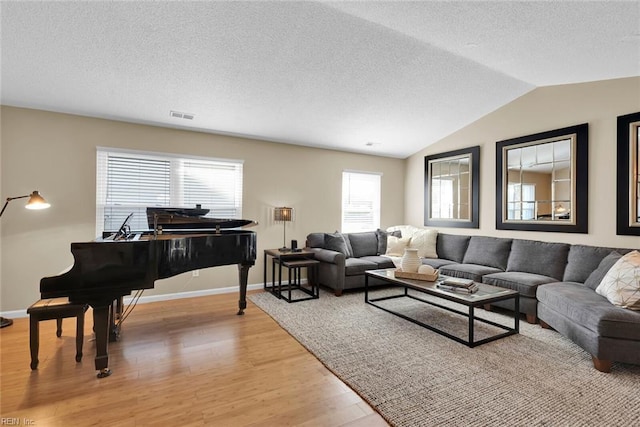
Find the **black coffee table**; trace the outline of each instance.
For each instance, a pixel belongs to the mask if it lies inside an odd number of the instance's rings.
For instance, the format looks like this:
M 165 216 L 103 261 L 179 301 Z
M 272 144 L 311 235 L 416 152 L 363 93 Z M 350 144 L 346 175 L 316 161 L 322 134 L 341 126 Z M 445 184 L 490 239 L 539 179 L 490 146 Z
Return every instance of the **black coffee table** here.
M 459 293 L 440 289 L 436 286 L 438 282 L 433 282 L 395 277 L 395 269 L 370 270 L 365 272 L 365 302 L 378 308 L 410 321 L 470 347 L 474 347 L 497 339 L 519 333 L 519 293 L 515 291 L 480 283 L 478 291 L 472 294 Z M 397 298 L 411 298 L 463 316 L 468 317 L 468 340 L 466 340 L 398 312 L 375 303 L 377 302 Z M 499 301 L 509 300 L 514 298 L 514 324 L 513 328 L 489 320 L 476 317 L 474 312 L 475 308 Z M 403 288 L 404 292 L 398 294 L 376 298 L 369 298 L 369 280 L 370 276 L 397 287 Z M 504 330 L 504 332 L 479 340 L 474 340 L 474 321 L 482 322 Z M 468 307 L 468 312 L 460 311 L 453 308 L 420 298 L 408 293 L 409 289 Z M 438 280 L 444 280 L 443 275 Z

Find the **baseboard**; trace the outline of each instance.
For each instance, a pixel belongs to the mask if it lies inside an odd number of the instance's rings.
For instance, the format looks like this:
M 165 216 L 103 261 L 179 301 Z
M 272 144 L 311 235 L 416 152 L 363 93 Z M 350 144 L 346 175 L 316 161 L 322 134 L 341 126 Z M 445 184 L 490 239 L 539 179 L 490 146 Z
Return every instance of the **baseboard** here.
M 190 298 L 238 292 L 238 286 L 232 286 L 234 287 L 217 288 L 194 291 L 182 292 L 167 294 L 143 296 L 138 299 L 138 304 L 140 304 L 177 299 Z M 24 318 L 28 316 L 25 308 L 24 310 L 14 310 L 0 313 L 0 316 L 12 319 L 20 318 Z M 263 284 L 247 285 L 247 291 L 252 290 L 263 289 Z M 124 298 L 125 305 L 134 299 L 131 295 Z

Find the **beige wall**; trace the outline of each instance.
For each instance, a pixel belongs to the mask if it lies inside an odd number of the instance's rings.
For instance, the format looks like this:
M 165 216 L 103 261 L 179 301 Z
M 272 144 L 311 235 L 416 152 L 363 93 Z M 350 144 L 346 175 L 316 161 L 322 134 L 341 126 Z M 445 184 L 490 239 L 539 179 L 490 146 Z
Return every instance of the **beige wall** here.
M 476 230 L 447 228 L 441 231 L 454 234 L 472 234 L 531 239 L 619 247 L 640 248 L 640 238 L 629 236 L 617 236 L 615 219 L 616 211 L 616 116 L 640 111 L 640 77 L 597 82 L 538 88 L 503 107 L 408 158 L 405 182 L 405 222 L 415 225 L 423 224 L 424 188 L 424 156 L 477 145 L 481 146 L 480 163 L 480 228 Z M 574 125 L 589 122 L 589 225 L 587 234 L 532 232 L 495 230 L 495 173 L 496 141 L 503 140 Z
M 302 245 L 308 233 L 318 231 L 335 231 L 341 227 L 341 177 L 343 169 L 382 172 L 382 200 L 381 227 L 400 224 L 404 217 L 404 160 L 310 148 L 195 132 L 140 125 L 18 108 L 1 107 L 1 193 L 3 197 L 27 194 L 36 188 L 53 206 L 43 211 L 25 211 L 23 200 L 12 201 L 1 220 L 0 265 L 1 311 L 24 309 L 39 298 L 39 280 L 44 276 L 57 274 L 73 263 L 70 247 L 71 242 L 92 240 L 95 236 L 95 180 L 96 146 L 114 147 L 244 160 L 244 218 L 260 221 L 260 225 L 251 229 L 258 233 L 258 257 L 256 265 L 250 270 L 249 284 L 262 284 L 263 249 L 282 246 L 282 224 L 271 224 L 271 208 L 277 205 L 287 205 L 296 208 L 296 222 L 287 225 L 287 241 L 295 237 Z M 165 294 L 237 286 L 237 269 L 234 265 L 202 270 L 197 278 L 189 273 L 156 282 L 155 288 L 144 295 Z

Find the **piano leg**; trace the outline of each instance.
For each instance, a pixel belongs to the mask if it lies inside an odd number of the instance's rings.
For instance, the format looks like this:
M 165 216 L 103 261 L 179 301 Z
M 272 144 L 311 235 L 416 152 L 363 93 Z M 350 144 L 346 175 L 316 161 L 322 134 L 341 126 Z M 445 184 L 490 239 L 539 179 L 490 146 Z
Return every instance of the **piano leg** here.
M 108 303 L 107 305 L 93 306 L 94 331 L 96 339 L 96 348 L 95 367 L 99 372 L 97 375 L 98 378 L 103 378 L 108 376 L 112 373 L 108 367 L 108 343 L 110 320 L 110 315 L 111 307 Z
M 119 340 L 121 330 L 120 326 L 120 322 L 122 318 L 123 310 L 123 297 L 119 297 L 112 302 L 110 309 L 109 332 L 109 342 L 115 342 Z
M 249 269 L 253 265 L 238 264 L 239 272 L 240 291 L 239 308 L 238 315 L 244 315 L 244 310 L 247 306 L 246 299 L 248 276 Z

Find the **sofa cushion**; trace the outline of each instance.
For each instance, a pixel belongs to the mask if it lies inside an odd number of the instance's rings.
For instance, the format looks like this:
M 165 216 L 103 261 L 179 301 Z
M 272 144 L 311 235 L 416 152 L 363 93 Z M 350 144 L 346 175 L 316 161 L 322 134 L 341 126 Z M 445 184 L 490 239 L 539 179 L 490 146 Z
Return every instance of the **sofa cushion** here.
M 640 313 L 615 306 L 591 289 L 580 283 L 572 282 L 559 282 L 555 283 L 542 285 L 538 287 L 536 296 L 540 304 L 544 305 L 574 322 L 604 337 L 634 340 L 640 340 Z
M 437 238 L 436 251 L 439 258 L 450 260 L 458 263 L 462 262 L 468 247 L 470 239 L 470 236 L 458 235 L 452 235 L 439 233 Z
M 345 260 L 345 276 L 352 276 L 364 274 L 365 271 L 369 270 L 378 269 L 378 264 L 374 262 L 360 258 L 349 258 Z
M 340 233 L 329 234 L 331 233 L 325 233 L 324 238 L 324 248 L 330 250 L 336 251 L 344 254 L 346 258 L 352 257 L 352 254 L 350 246 L 347 242 L 346 238 L 347 237 Z
M 376 232 L 359 232 L 357 233 L 348 233 L 347 236 L 352 248 L 352 256 L 357 258 L 365 256 L 374 256 L 378 254 L 378 242 Z
M 607 273 L 601 283 L 596 289 L 596 293 L 605 297 L 613 304 L 620 307 L 632 310 L 640 311 L 640 252 L 634 251 L 626 254 L 615 263 Z
M 394 236 L 388 235 L 387 250 L 385 255 L 392 256 L 403 256 L 405 248 L 409 245 L 410 237 L 406 237 L 400 238 Z
M 439 258 L 436 249 L 437 236 L 438 234 L 437 230 L 425 229 L 421 229 L 415 231 L 410 240 L 409 247 L 413 249 L 417 249 L 417 253 L 420 258 Z
M 431 266 L 432 267 L 436 269 L 437 269 L 443 266 L 453 264 L 458 264 L 454 261 L 448 260 L 447 259 L 433 258 L 426 258 L 422 259 L 422 264 Z
M 536 297 L 536 290 L 539 285 L 555 282 L 558 282 L 555 278 L 548 276 L 524 272 L 500 272 L 486 275 L 482 278 L 482 282 L 487 284 L 518 291 L 523 296 L 534 298 Z
M 551 277 L 561 281 L 563 277 L 569 251 L 570 245 L 562 243 L 552 243 L 530 240 L 513 239 L 508 259 L 506 271 L 522 272 Z
M 463 264 L 475 264 L 482 265 L 499 269 L 503 271 L 507 269 L 507 263 L 512 242 L 512 239 L 488 237 L 482 236 L 472 236 L 469 242 L 469 245 L 463 259 Z
M 562 281 L 585 283 L 590 274 L 595 270 L 603 259 L 614 250 L 609 248 L 581 245 L 572 245 L 569 251 L 567 264 Z M 604 277 L 604 272 L 602 277 Z
M 439 268 L 440 274 L 447 276 L 471 279 L 477 282 L 481 282 L 484 275 L 500 272 L 502 271 L 496 268 L 483 265 L 471 264 L 449 264 Z
M 377 269 L 391 268 L 395 268 L 395 265 L 392 259 L 388 257 L 384 256 L 366 256 L 359 259 L 372 262 L 377 265 Z
M 613 266 L 622 256 L 622 255 L 615 251 L 612 251 L 602 259 L 595 270 L 591 272 L 587 278 L 584 282 L 586 286 L 594 290 L 598 287 L 604 278 L 607 273 Z

